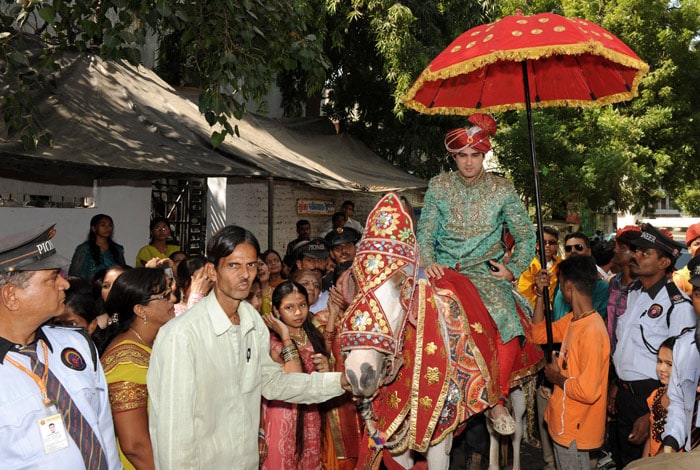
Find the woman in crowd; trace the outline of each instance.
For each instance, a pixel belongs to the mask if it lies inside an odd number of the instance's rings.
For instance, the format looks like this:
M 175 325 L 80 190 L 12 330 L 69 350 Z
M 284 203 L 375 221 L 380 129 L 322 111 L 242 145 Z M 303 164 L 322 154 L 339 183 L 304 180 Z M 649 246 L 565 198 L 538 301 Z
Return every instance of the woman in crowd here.
M 283 365 L 285 372 L 326 372 L 330 370 L 328 356 L 323 337 L 313 325 L 308 310 L 308 296 L 304 287 L 291 281 L 285 281 L 273 291 L 273 315 L 264 315 L 265 324 L 273 331 L 270 338 L 271 350 L 270 355 L 272 359 Z M 277 470 L 292 469 L 321 469 L 320 451 L 321 447 L 321 419 L 317 405 L 299 405 L 276 401 L 269 401 L 266 406 L 264 435 L 268 454 L 262 465 L 263 469 Z
M 117 278 L 109 294 L 106 304 L 107 311 L 117 314 L 118 321 L 109 326 L 109 344 L 101 359 L 107 380 L 116 436 L 119 448 L 121 461 L 125 469 L 154 469 L 153 451 L 149 435 L 147 406 L 148 400 L 146 380 L 152 345 L 161 326 L 174 317 L 174 296 L 168 279 L 162 269 L 146 268 L 135 268 L 124 273 Z
M 320 299 L 322 279 L 320 272 L 313 270 L 297 270 L 291 275 L 291 280 L 305 287 L 309 300 L 309 310 L 312 315 L 313 323 L 322 331 L 328 320 L 328 297 L 327 293 Z
M 147 262 L 153 258 L 168 259 L 170 255 L 181 250 L 179 246 L 168 242 L 171 236 L 171 231 L 168 219 L 161 217 L 156 217 L 149 223 L 150 240 L 149 244 L 141 248 L 138 253 L 136 259 L 136 267 L 145 267 Z
M 98 271 L 108 268 L 114 264 L 123 265 L 125 264 L 123 247 L 112 240 L 114 226 L 112 218 L 105 214 L 98 214 L 91 218 L 87 240 L 76 247 L 69 269 L 69 275 L 78 276 L 89 281 Z
M 667 339 L 662 343 L 658 350 L 656 371 L 662 386 L 651 393 L 647 400 L 649 407 L 650 434 L 643 451 L 643 457 L 652 457 L 658 454 L 662 446 L 662 441 L 661 437 L 663 433 L 666 420 L 667 412 L 670 403 L 667 393 L 667 387 L 669 383 L 673 366 L 673 350 L 676 340 L 675 336 Z
M 177 251 L 168 256 L 171 261 L 172 259 L 172 268 L 174 273 L 177 273 L 178 265 L 188 257 L 186 253 L 183 251 Z
M 279 254 L 274 249 L 269 249 L 262 254 L 262 258 L 269 268 L 269 283 L 272 288 L 276 287 L 280 284 L 285 281 L 282 266 L 282 260 Z
M 262 291 L 260 279 L 257 277 L 255 277 L 251 284 L 248 296 L 245 300 L 252 305 L 258 313 L 263 313 L 261 312 L 262 304 Z
M 89 336 L 93 335 L 97 329 L 98 323 L 97 317 L 101 312 L 101 301 L 95 298 L 90 287 L 90 284 L 82 278 L 75 276 L 67 278 L 70 284 L 70 288 L 65 291 L 65 310 L 63 314 L 54 318 L 51 322 L 56 325 L 83 328 Z
M 260 280 L 262 304 L 260 310 L 262 314 L 270 314 L 272 311 L 272 295 L 273 289 L 270 285 L 270 275 L 269 268 L 262 257 L 258 257 L 258 271 L 257 278 Z
M 118 265 L 114 265 L 109 268 L 97 272 L 93 277 L 91 285 L 93 296 L 97 301 L 99 305 L 100 312 L 97 318 L 97 328 L 92 337 L 99 351 L 101 355 L 107 346 L 106 337 L 106 329 L 116 318 L 116 314 L 113 319 L 105 309 L 105 303 L 112 286 L 118 277 L 124 272 L 132 268 Z
M 213 282 L 208 277 L 205 272 L 206 259 L 202 256 L 195 255 L 187 258 L 179 263 L 176 273 L 176 287 L 175 296 L 180 300 L 175 306 L 175 316 L 179 315 L 185 312 L 194 306 L 208 294 L 213 286 Z

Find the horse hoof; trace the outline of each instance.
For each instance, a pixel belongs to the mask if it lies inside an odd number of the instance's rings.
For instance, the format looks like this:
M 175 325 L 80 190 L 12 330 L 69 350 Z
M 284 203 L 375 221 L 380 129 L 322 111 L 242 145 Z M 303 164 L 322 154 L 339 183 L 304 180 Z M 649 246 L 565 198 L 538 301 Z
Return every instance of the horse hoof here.
M 516 424 L 513 418 L 509 415 L 505 414 L 500 416 L 494 420 L 491 420 L 493 428 L 497 433 L 501 435 L 506 436 L 514 434 L 516 428 Z

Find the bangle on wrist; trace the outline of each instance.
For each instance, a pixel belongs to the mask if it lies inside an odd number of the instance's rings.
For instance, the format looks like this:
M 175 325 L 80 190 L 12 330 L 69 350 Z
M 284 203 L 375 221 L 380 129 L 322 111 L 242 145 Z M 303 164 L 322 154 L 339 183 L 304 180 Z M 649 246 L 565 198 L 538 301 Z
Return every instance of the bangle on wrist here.
M 293 343 L 286 346 L 281 349 L 281 355 L 284 362 L 289 362 L 300 357 L 298 350 L 295 344 Z
M 258 432 L 258 435 L 259 439 L 264 439 L 265 437 L 265 433 L 263 428 L 260 428 Z
M 535 295 L 538 297 L 542 297 L 543 295 L 542 293 L 537 291 L 536 289 L 535 291 Z

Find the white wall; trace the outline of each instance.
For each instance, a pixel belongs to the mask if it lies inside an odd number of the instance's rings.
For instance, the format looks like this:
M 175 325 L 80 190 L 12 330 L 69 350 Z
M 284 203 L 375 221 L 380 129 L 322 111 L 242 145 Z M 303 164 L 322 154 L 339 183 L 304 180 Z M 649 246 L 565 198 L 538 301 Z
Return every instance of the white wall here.
M 90 218 L 99 213 L 109 214 L 114 220 L 115 226 L 114 240 L 124 246 L 126 262 L 133 265 L 138 250 L 148 242 L 148 231 L 151 203 L 151 181 L 146 181 L 99 183 L 95 192 L 96 204 L 94 208 L 65 209 L 61 208 L 0 207 L 0 237 L 36 227 L 43 224 L 56 223 L 55 247 L 64 256 L 70 259 L 76 246 L 86 240 Z M 207 237 L 223 225 L 235 224 L 249 229 L 257 236 L 262 250 L 268 249 L 268 180 L 260 178 L 214 178 L 209 178 L 208 185 Z M 355 219 L 365 224 L 367 215 L 381 197 L 382 193 L 362 193 L 351 191 L 334 191 L 315 188 L 299 183 L 275 180 L 273 184 L 273 248 L 283 253 L 288 242 L 296 238 L 296 221 L 301 218 L 308 219 L 312 226 L 312 236 L 320 235 L 320 228 L 330 220 L 330 216 L 298 215 L 296 211 L 297 198 L 333 201 L 337 211 L 345 200 L 352 200 L 355 204 Z M 413 202 L 420 199 L 419 192 L 408 192 L 407 197 Z M 60 194 L 60 186 L 47 185 L 54 192 L 48 194 Z M 85 194 L 92 194 L 93 188 L 86 188 Z M 0 193 L 5 192 L 0 184 Z
M 142 246 L 148 243 L 149 235 L 148 230 L 151 202 L 151 181 L 136 182 L 130 181 L 97 186 L 96 194 L 96 204 L 94 208 L 80 208 L 76 209 L 60 208 L 0 207 L 0 237 L 31 229 L 43 224 L 56 223 L 57 234 L 53 240 L 58 252 L 67 258 L 71 258 L 76 246 L 86 240 L 89 229 L 89 221 L 95 214 L 104 213 L 112 217 L 115 225 L 114 240 L 124 246 L 126 263 L 133 265 L 138 251 Z M 86 194 L 92 193 L 91 187 Z

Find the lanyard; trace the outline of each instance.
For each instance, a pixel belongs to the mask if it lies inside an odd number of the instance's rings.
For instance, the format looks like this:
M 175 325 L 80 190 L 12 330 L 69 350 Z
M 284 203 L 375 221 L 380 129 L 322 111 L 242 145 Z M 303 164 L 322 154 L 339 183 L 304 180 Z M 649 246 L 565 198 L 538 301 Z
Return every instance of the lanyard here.
M 41 378 L 30 369 L 28 369 L 8 355 L 5 359 L 13 365 L 31 377 L 35 382 L 39 388 L 42 396 L 42 401 L 48 408 L 52 403 L 48 396 L 47 389 L 47 381 L 49 369 L 48 364 L 48 350 L 42 339 L 38 341 L 42 346 L 44 358 L 44 370 Z

